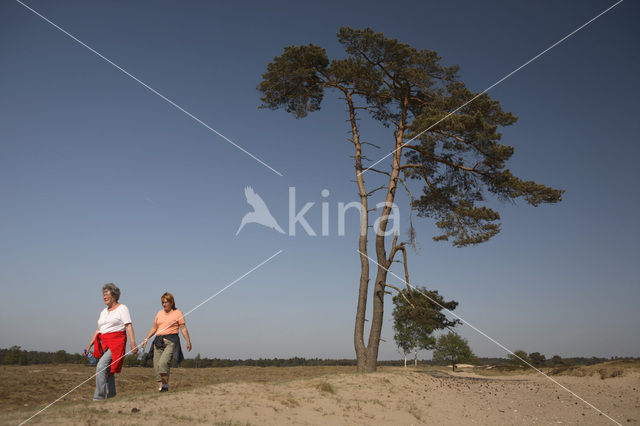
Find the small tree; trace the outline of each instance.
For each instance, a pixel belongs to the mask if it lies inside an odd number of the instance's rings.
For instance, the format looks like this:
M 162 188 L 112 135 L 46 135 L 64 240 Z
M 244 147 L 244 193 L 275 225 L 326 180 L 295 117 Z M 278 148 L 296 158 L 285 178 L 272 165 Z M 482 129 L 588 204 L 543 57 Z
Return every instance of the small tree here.
M 25 358 L 22 351 L 20 346 L 13 345 L 15 346 L 10 347 L 2 363 L 6 365 L 17 364 L 22 364 L 23 359 Z
M 393 297 L 394 308 L 393 312 L 394 324 L 394 340 L 403 353 L 405 360 L 405 368 L 408 353 L 414 352 L 414 366 L 417 366 L 417 350 L 432 350 L 437 340 L 433 336 L 434 331 L 452 327 L 459 323 L 459 320 L 449 320 L 442 311 L 444 307 L 451 311 L 457 307 L 458 301 L 446 301 L 435 291 L 429 291 L 424 287 L 416 290 L 404 289 Z
M 450 362 L 452 365 L 452 370 L 455 372 L 456 364 L 464 362 L 472 362 L 475 358 L 475 356 L 468 345 L 468 341 L 457 334 L 453 332 L 448 332 L 450 333 L 438 337 L 433 356 L 433 360 L 437 362 Z
M 509 362 L 511 364 L 517 366 L 527 366 L 527 363 L 531 363 L 529 358 L 527 354 L 524 350 L 517 350 L 512 354 L 508 354 Z
M 539 352 L 533 352 L 529 354 L 529 359 L 532 365 L 536 367 L 543 366 L 546 362 L 546 358 L 544 354 L 540 354 Z

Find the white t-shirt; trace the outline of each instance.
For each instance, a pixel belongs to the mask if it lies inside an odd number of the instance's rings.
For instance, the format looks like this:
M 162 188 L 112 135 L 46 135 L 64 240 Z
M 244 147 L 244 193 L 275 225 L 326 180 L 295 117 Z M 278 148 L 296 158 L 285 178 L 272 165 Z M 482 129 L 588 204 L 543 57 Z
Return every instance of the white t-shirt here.
M 99 332 L 103 334 L 113 332 L 125 330 L 125 325 L 132 322 L 128 308 L 124 304 L 120 304 L 116 309 L 110 311 L 105 307 L 101 312 L 98 321 Z

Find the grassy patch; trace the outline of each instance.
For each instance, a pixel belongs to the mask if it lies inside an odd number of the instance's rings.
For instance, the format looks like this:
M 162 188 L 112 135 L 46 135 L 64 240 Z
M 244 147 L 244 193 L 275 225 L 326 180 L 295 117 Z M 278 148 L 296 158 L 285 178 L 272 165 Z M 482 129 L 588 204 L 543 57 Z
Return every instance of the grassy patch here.
M 382 407 L 386 407 L 384 403 L 378 399 L 372 399 L 374 400 L 371 400 L 368 402 L 379 405 Z
M 282 404 L 288 407 L 292 408 L 297 407 L 300 405 L 298 401 L 294 398 L 292 394 L 289 393 L 284 400 L 281 401 Z
M 606 368 L 603 368 L 597 371 L 600 375 L 600 378 L 603 379 L 617 377 L 624 375 L 624 370 L 620 368 L 610 367 Z
M 554 375 L 580 377 L 584 377 L 599 376 L 603 379 L 623 376 L 629 372 L 640 372 L 640 361 L 636 360 L 616 360 L 590 365 L 562 365 L 537 367 L 542 371 L 549 375 Z M 505 376 L 525 374 L 536 374 L 535 370 L 531 368 L 508 366 L 494 366 L 490 368 L 484 367 L 478 367 L 473 370 L 474 373 L 484 376 Z
M 549 370 L 548 374 L 553 375 L 560 375 L 582 377 L 597 375 L 602 379 L 618 377 L 625 375 L 627 372 L 640 370 L 640 362 L 636 361 L 618 360 L 586 366 L 558 366 Z
M 532 374 L 536 373 L 536 371 L 530 368 L 525 369 L 520 367 L 498 366 L 489 369 L 485 368 L 476 368 L 472 370 L 472 372 L 481 376 L 493 377 L 494 376 L 515 376 L 519 375 Z M 448 374 L 452 371 L 448 370 Z
M 185 415 L 180 415 L 172 414 L 171 417 L 176 420 L 180 422 L 195 422 L 197 419 L 193 417 Z
M 423 420 L 422 419 L 423 414 L 414 403 L 412 403 L 409 405 L 408 412 L 412 415 L 419 421 Z
M 326 382 L 321 382 L 316 386 L 319 391 L 332 394 L 335 394 L 336 392 L 334 388 L 330 383 Z

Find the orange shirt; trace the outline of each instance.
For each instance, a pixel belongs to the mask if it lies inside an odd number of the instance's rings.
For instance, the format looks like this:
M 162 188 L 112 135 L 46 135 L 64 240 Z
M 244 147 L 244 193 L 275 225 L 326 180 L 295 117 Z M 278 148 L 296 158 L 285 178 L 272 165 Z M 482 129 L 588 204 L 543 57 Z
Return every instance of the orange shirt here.
M 154 321 L 154 325 L 157 327 L 156 335 L 178 334 L 179 326 L 185 324 L 185 321 L 183 317 L 183 313 L 177 309 L 172 310 L 167 313 L 162 308 L 157 314 Z

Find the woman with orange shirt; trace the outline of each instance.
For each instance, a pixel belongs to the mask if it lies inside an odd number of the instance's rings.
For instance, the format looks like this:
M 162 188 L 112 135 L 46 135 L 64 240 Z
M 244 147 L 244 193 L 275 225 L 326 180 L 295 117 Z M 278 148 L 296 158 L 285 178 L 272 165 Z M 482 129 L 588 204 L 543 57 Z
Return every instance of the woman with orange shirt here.
M 158 312 L 154 320 L 154 322 L 148 334 L 142 343 L 144 349 L 150 337 L 156 335 L 149 352 L 147 356 L 153 356 L 153 362 L 160 393 L 168 391 L 168 384 L 171 360 L 175 359 L 179 364 L 184 358 L 181 348 L 178 330 L 181 331 L 187 343 L 187 350 L 190 351 L 192 347 L 189 334 L 184 320 L 183 313 L 175 307 L 175 301 L 174 296 L 167 292 L 162 295 L 161 300 L 163 309 Z

